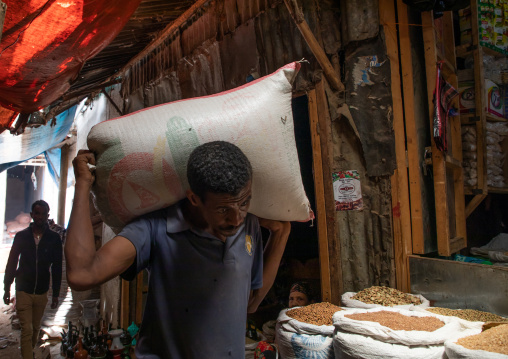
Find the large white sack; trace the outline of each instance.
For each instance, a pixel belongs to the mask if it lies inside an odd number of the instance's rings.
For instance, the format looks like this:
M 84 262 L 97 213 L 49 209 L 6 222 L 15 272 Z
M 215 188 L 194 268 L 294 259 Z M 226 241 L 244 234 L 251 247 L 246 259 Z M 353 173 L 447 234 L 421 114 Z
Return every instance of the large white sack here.
M 446 358 L 444 345 L 416 346 L 408 346 L 400 344 L 393 344 L 380 341 L 368 336 L 337 331 L 334 336 L 333 346 L 336 359 L 355 359 L 359 358 L 366 359 L 437 359 Z
M 482 328 L 483 322 L 470 322 L 454 317 L 449 317 L 421 311 L 412 311 L 404 309 L 382 307 L 371 309 L 351 309 L 344 312 L 336 312 L 333 317 L 334 326 L 339 330 L 345 332 L 364 335 L 386 343 L 401 344 L 410 346 L 435 345 L 443 345 L 446 340 L 459 338 L 480 333 Z M 350 318 L 345 317 L 345 315 L 352 314 L 380 312 L 378 311 L 387 311 L 399 313 L 406 316 L 415 317 L 435 317 L 444 322 L 444 326 L 432 332 L 412 330 L 414 331 L 394 330 L 377 322 L 355 320 Z
M 490 352 L 482 350 L 474 350 L 468 349 L 456 343 L 458 339 L 454 340 L 449 340 L 445 342 L 445 350 L 448 358 L 451 359 L 508 359 L 508 355 L 506 355 L 499 353 Z
M 290 309 L 285 309 L 280 312 L 277 321 L 275 339 L 282 359 L 303 359 L 307 358 L 324 359 L 334 359 L 333 340 L 334 326 L 318 326 L 302 322 L 290 317 L 285 313 Z
M 382 305 L 365 303 L 358 300 L 352 299 L 353 296 L 357 294 L 357 292 L 345 292 L 341 297 L 341 304 L 343 307 L 352 308 L 365 309 L 378 308 L 383 307 Z M 430 306 L 430 302 L 426 298 L 421 295 L 413 294 L 408 294 L 418 298 L 423 302 L 419 305 L 416 306 L 417 307 L 426 308 Z M 412 303 L 407 305 L 396 305 L 391 308 L 409 309 L 415 307 Z
M 305 221 L 311 218 L 310 206 L 303 187 L 295 141 L 291 103 L 292 95 L 292 83 L 300 67 L 300 63 L 291 63 L 269 75 L 232 90 L 209 96 L 178 101 L 149 108 L 118 118 L 100 123 L 93 127 L 88 136 L 88 148 L 96 154 L 96 180 L 92 189 L 95 197 L 95 203 L 105 223 L 117 230 L 133 219 L 143 214 L 166 207 L 183 198 L 188 185 L 186 174 L 187 159 L 194 148 L 203 143 L 218 140 L 228 141 L 237 145 L 248 156 L 253 168 L 252 198 L 250 212 L 260 217 L 288 221 Z

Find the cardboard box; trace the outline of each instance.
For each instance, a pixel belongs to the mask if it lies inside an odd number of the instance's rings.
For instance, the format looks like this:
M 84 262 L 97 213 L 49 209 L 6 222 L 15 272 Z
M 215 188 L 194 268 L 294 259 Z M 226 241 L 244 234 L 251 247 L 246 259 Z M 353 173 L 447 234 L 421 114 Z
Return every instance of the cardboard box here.
M 459 111 L 463 114 L 475 113 L 475 91 L 474 74 L 473 70 L 470 69 L 466 70 L 462 70 L 458 72 L 459 86 Z M 485 78 L 485 99 L 484 103 L 486 107 L 486 112 L 504 118 L 504 99 L 501 88 L 491 80 Z

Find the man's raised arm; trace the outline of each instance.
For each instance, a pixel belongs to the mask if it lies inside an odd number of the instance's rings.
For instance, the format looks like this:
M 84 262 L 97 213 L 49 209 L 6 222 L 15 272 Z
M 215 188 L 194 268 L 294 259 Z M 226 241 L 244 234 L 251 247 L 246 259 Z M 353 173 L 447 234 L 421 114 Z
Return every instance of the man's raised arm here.
M 261 226 L 266 228 L 270 231 L 270 235 L 265 247 L 263 254 L 263 287 L 252 291 L 249 299 L 248 308 L 248 313 L 254 313 L 272 286 L 276 277 L 291 229 L 291 225 L 290 222 L 283 222 L 259 218 L 259 222 Z
M 65 246 L 66 268 L 67 280 L 71 288 L 78 290 L 86 290 L 103 283 L 125 271 L 133 262 L 136 256 L 136 250 L 133 244 L 124 237 L 116 236 L 97 251 L 96 250 L 92 223 L 90 218 L 89 203 L 90 190 L 94 180 L 94 176 L 90 170 L 89 165 L 95 165 L 95 156 L 89 151 L 80 150 L 73 162 L 75 177 L 75 194 L 67 234 Z

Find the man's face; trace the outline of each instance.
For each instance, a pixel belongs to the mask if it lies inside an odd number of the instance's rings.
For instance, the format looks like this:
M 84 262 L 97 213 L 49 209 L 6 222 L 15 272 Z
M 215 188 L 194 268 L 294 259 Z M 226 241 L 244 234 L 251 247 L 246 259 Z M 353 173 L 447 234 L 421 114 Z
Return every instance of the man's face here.
M 290 293 L 289 298 L 289 308 L 291 308 L 299 306 L 305 306 L 309 304 L 309 301 L 307 295 L 303 293 L 295 291 L 294 291 Z
M 35 224 L 36 225 L 40 227 L 44 226 L 47 222 L 49 215 L 49 214 L 47 210 L 44 206 L 36 205 L 33 210 L 30 214 Z
M 234 196 L 227 194 L 206 193 L 204 200 L 201 203 L 201 209 L 208 226 L 207 230 L 212 234 L 222 240 L 235 234 L 243 223 L 250 205 L 251 195 L 251 181 L 241 190 L 239 194 Z

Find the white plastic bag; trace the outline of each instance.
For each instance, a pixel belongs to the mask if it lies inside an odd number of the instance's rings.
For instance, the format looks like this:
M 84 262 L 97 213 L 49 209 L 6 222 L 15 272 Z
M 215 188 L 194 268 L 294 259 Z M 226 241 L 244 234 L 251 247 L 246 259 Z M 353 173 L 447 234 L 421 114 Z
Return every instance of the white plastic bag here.
M 343 307 L 351 308 L 355 308 L 366 309 L 383 307 L 382 305 L 376 304 L 370 304 L 362 302 L 351 298 L 358 293 L 354 292 L 345 292 L 341 298 L 341 302 Z M 416 306 L 423 308 L 426 308 L 430 306 L 430 302 L 425 298 L 421 295 L 409 294 L 420 299 L 422 303 Z M 399 305 L 392 307 L 395 308 L 408 309 L 416 305 L 411 304 L 406 305 Z
M 282 359 L 303 359 L 307 358 L 326 359 L 334 359 L 333 340 L 334 326 L 319 326 L 301 322 L 286 315 L 287 309 L 280 311 L 277 321 L 276 330 L 276 342 Z
M 292 95 L 292 82 L 300 67 L 300 63 L 291 63 L 271 74 L 233 90 L 214 95 L 173 102 L 145 109 L 125 116 L 100 123 L 93 127 L 88 136 L 88 146 L 96 155 L 96 180 L 92 189 L 95 196 L 95 203 L 105 223 L 117 231 L 134 218 L 149 212 L 169 206 L 182 199 L 187 188 L 186 167 L 189 154 L 200 144 L 217 140 L 227 141 L 236 144 L 250 160 L 253 170 L 251 213 L 264 218 L 287 221 L 306 221 L 312 217 L 310 206 L 303 187 L 295 140 L 291 105 Z

